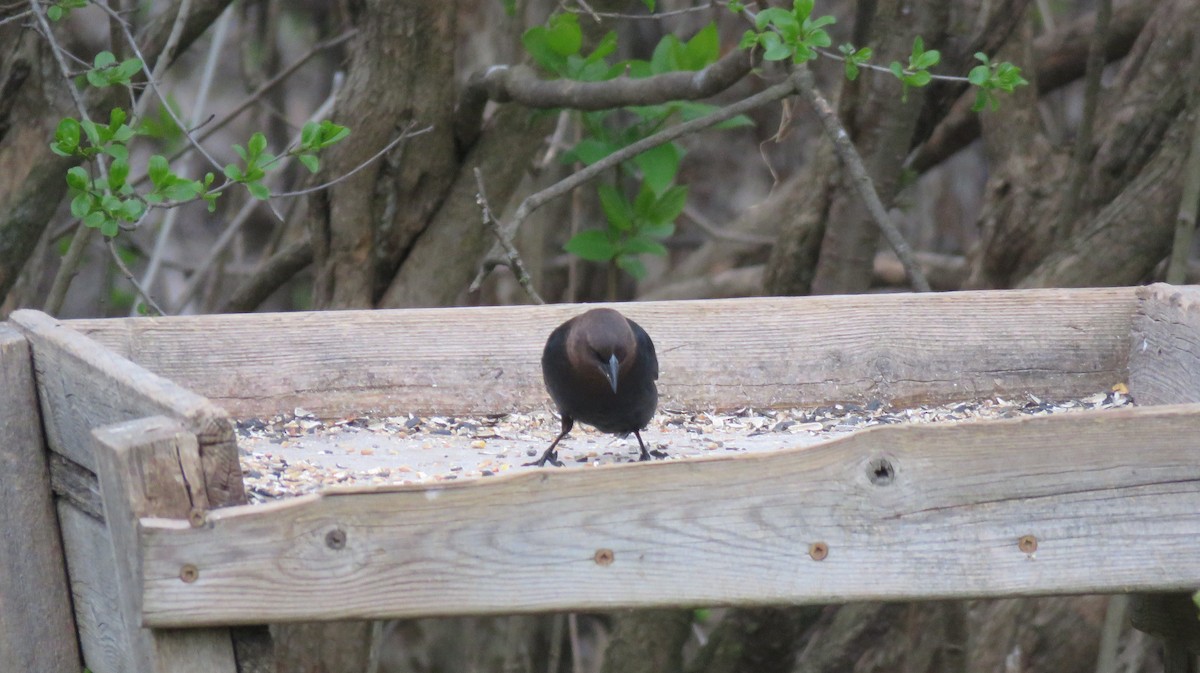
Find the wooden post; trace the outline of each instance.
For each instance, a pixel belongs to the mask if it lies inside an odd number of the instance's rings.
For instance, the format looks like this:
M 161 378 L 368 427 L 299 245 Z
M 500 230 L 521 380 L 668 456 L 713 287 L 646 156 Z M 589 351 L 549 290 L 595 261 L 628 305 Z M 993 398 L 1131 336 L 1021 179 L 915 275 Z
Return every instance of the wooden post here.
M 1200 286 L 1179 287 L 1160 283 L 1137 289 L 1138 307 L 1134 317 L 1130 361 L 1130 388 L 1135 400 L 1142 405 L 1172 404 L 1200 402 Z M 1164 642 L 1164 665 L 1166 673 L 1197 673 L 1197 657 L 1200 653 L 1200 618 L 1189 594 L 1146 594 L 1133 597 L 1132 623 L 1138 629 L 1158 636 Z
M 118 606 L 128 639 L 126 670 L 132 673 L 236 673 L 237 668 L 229 630 L 225 628 L 179 630 L 142 628 L 139 592 L 135 589 L 140 573 L 141 555 L 137 546 L 139 518 L 154 516 L 182 518 L 202 526 L 208 505 L 198 441 L 177 422 L 164 417 L 153 417 L 108 426 L 95 430 L 94 456 L 103 499 L 118 587 Z M 180 582 L 196 581 L 194 569 L 180 568 Z
M 4 522 L 0 529 L 0 661 L 7 670 L 76 673 L 82 669 L 68 591 L 59 526 L 53 505 L 29 347 L 24 338 L 5 323 L 0 323 L 0 513 Z

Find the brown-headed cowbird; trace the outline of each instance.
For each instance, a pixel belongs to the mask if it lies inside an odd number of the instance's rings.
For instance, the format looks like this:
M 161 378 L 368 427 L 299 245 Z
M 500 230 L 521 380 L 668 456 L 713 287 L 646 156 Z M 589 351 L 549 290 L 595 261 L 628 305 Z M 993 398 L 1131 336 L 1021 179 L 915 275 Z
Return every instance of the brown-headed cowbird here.
M 643 328 L 613 309 L 596 308 L 568 320 L 551 333 L 543 350 L 542 367 L 545 384 L 561 415 L 562 431 L 539 459 L 526 465 L 544 466 L 547 461 L 561 467 L 556 450 L 557 444 L 572 430 L 575 420 L 588 424 L 603 432 L 624 435 L 632 433 L 637 437 L 641 451 L 640 460 L 649 460 L 651 456 L 639 434 L 656 411 L 658 364 L 653 343 Z

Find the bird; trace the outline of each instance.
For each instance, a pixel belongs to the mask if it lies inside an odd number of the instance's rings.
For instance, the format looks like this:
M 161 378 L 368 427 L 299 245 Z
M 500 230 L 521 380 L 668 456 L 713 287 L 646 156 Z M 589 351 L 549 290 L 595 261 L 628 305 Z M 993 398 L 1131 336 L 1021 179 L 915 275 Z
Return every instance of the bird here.
M 556 446 L 572 429 L 576 421 L 590 425 L 603 432 L 624 436 L 632 433 L 638 438 L 641 461 L 650 460 L 651 455 L 640 435 L 656 411 L 658 394 L 656 385 L 659 369 L 653 341 L 643 328 L 614 309 L 596 308 L 569 319 L 556 328 L 548 338 L 541 357 L 544 383 L 561 416 L 561 431 L 537 461 L 524 464 L 542 467 L 548 462 L 556 466 L 563 466 L 557 455 Z

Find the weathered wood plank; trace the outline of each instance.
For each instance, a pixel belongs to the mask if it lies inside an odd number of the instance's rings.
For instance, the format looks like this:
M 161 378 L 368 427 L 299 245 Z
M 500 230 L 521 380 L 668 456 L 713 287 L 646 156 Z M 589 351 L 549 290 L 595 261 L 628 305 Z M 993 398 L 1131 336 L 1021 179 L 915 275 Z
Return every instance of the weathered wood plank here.
M 204 473 L 203 483 L 212 501 L 245 503 L 245 499 L 232 424 L 225 413 L 206 399 L 160 376 L 131 363 L 43 313 L 21 309 L 11 315 L 12 322 L 25 333 L 32 347 L 42 413 L 49 447 L 90 470 L 95 470 L 90 433 L 93 429 L 109 424 L 161 414 L 178 420 L 200 438 Z
M 119 608 L 114 566 L 108 532 L 103 523 L 65 501 L 59 500 L 57 509 L 62 531 L 79 640 L 84 663 L 92 673 L 125 673 L 127 669 L 126 653 L 128 649 L 128 638 Z
M 210 503 L 202 486 L 203 471 L 197 438 L 176 421 L 161 416 L 108 426 L 95 430 L 95 457 L 114 563 L 119 614 L 129 637 L 126 670 L 132 673 L 237 673 L 233 645 L 228 629 L 170 630 L 153 630 L 141 627 L 140 593 L 137 589 L 142 560 L 137 544 L 138 519 L 147 516 L 179 517 L 196 520 Z
M 81 669 L 78 647 L 70 635 L 75 631 L 59 527 L 52 500 L 46 449 L 43 442 L 29 343 L 12 327 L 0 322 L 0 515 L 4 516 L 0 533 L 0 660 L 15 670 L 75 673 Z
M 889 399 L 899 404 L 1022 392 L 1063 398 L 1101 390 L 1125 379 L 1134 299 L 1132 288 L 1113 288 L 829 297 L 771 298 L 621 304 L 617 307 L 644 326 L 654 338 L 662 366 L 660 385 L 664 405 L 694 408 L 797 406 L 869 398 Z M 574 305 L 382 311 L 234 315 L 70 321 L 70 325 L 143 366 L 217 402 L 239 416 L 264 415 L 301 407 L 327 417 L 368 411 L 434 413 L 496 413 L 548 405 L 541 381 L 540 354 L 545 338 L 557 324 L 585 308 Z
M 102 522 L 104 518 L 102 497 L 100 493 L 99 484 L 94 473 L 60 454 L 49 452 L 50 483 L 53 494 L 66 500 L 85 513 Z
M 1130 389 L 1140 405 L 1188 403 L 1200 402 L 1200 287 L 1155 284 L 1137 289 L 1138 307 L 1133 322 L 1133 335 L 1130 359 Z
M 166 626 L 718 604 L 738 605 L 1001 596 L 1190 588 L 1200 584 L 1200 442 L 1200 406 L 1186 405 L 951 425 L 884 426 L 808 448 L 730 458 L 565 470 L 417 488 L 397 487 L 309 496 L 263 505 L 213 511 L 200 529 L 172 520 L 141 520 L 143 614 L 146 624 Z M 179 572 L 190 563 L 198 572 L 197 582 L 183 583 Z M 828 555 L 819 561 L 809 556 L 819 542 Z

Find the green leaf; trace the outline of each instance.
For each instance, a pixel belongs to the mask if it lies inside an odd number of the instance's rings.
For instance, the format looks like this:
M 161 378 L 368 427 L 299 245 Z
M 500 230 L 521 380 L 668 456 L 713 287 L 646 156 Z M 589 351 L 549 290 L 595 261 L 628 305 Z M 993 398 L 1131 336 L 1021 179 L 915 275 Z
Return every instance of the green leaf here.
M 668 252 L 666 247 L 657 241 L 644 236 L 633 236 L 623 242 L 622 248 L 625 253 L 638 254 L 652 254 L 658 256 L 665 256 Z
M 800 24 L 796 17 L 793 13 L 781 8 L 772 7 L 763 10 L 757 14 L 755 19 L 756 27 L 759 31 L 765 31 L 769 25 L 773 25 L 777 29 L 784 33 L 790 33 L 794 35 L 798 32 Z
M 647 275 L 647 271 L 643 263 L 638 259 L 631 255 L 622 255 L 616 258 L 616 262 L 617 266 L 628 273 L 636 279 L 640 280 Z
M 103 236 L 110 238 L 116 237 L 119 232 L 119 224 L 115 219 L 105 218 L 101 223 L 99 228 Z
M 118 212 L 122 204 L 121 199 L 114 195 L 110 194 L 106 194 L 101 197 L 100 202 L 101 207 L 106 211 L 110 213 Z
M 795 0 L 793 4 L 793 11 L 797 18 L 801 20 L 808 18 L 811 14 L 815 5 L 815 0 Z
M 124 61 L 117 67 L 114 76 L 115 80 L 124 83 L 128 83 L 135 74 L 141 71 L 142 67 L 142 61 L 136 58 L 132 58 Z
M 120 210 L 121 217 L 127 221 L 131 222 L 135 222 L 141 217 L 145 210 L 145 205 L 140 201 L 134 198 L 131 198 L 124 201 Z
M 94 146 L 100 146 L 102 143 L 99 130 L 96 124 L 90 120 L 85 119 L 80 121 L 80 125 L 89 141 Z
M 609 261 L 616 255 L 617 249 L 609 239 L 606 230 L 592 229 L 580 232 L 570 239 L 564 246 L 564 250 L 586 260 L 600 262 Z
M 243 174 L 240 168 L 235 164 L 230 163 L 224 169 L 224 174 L 229 180 L 237 182 L 242 180 Z
M 116 62 L 116 58 L 114 54 L 106 50 L 98 53 L 94 58 L 93 63 L 93 67 L 97 69 L 105 68 L 112 65 Z
M 566 67 L 566 59 L 554 51 L 549 44 L 549 30 L 543 26 L 536 26 L 527 30 L 522 36 L 522 43 L 526 50 L 537 63 L 548 70 L 555 73 L 563 73 Z
M 574 161 L 579 161 L 587 165 L 593 164 L 621 148 L 618 145 L 598 138 L 586 137 L 573 148 L 563 155 L 563 161 L 567 163 Z
M 302 129 L 300 146 L 307 148 L 316 148 L 319 138 L 319 125 L 315 122 L 310 121 L 305 123 Z
M 249 164 L 250 162 L 250 156 L 247 152 L 245 148 L 239 144 L 234 144 L 233 148 L 243 162 Z
M 672 221 L 661 223 L 644 223 L 638 228 L 640 235 L 652 238 L 663 239 L 670 237 L 675 231 L 675 223 Z
M 314 154 L 297 154 L 297 159 L 312 173 L 317 173 L 319 169 L 319 160 Z
M 123 160 L 114 160 L 109 167 L 108 180 L 109 188 L 114 191 L 119 190 L 124 185 L 129 173 L 130 168 L 128 162 Z
M 350 129 L 326 120 L 321 122 L 320 128 L 321 132 L 320 148 L 324 148 L 330 146 L 344 139 L 350 135 Z
M 86 215 L 82 220 L 84 225 L 90 228 L 100 228 L 103 223 L 108 219 L 105 213 L 99 210 L 95 210 Z
M 926 69 L 935 65 L 940 61 L 940 52 L 936 50 L 930 50 L 922 53 L 916 60 L 914 64 L 914 69 Z
M 81 219 L 85 218 L 92 211 L 92 199 L 89 193 L 84 192 L 75 196 L 71 201 L 70 205 L 72 216 Z
M 59 21 L 62 17 L 64 12 L 63 8 L 56 5 L 51 5 L 47 10 L 47 16 L 50 20 L 55 22 Z
M 643 3 L 652 14 L 655 10 L 656 6 L 656 0 L 643 0 Z
M 83 167 L 77 166 L 69 168 L 66 174 L 66 180 L 69 187 L 79 190 L 86 190 L 88 186 L 89 176 L 86 170 Z
M 161 186 L 167 181 L 170 170 L 169 165 L 165 157 L 161 155 L 153 155 L 148 162 L 147 171 L 148 176 L 153 184 L 157 187 Z
M 715 22 L 710 22 L 686 42 L 682 61 L 685 68 L 691 70 L 700 70 L 718 59 L 720 49 L 718 33 Z
M 979 86 L 984 86 L 988 81 L 990 77 L 990 69 L 985 65 L 979 65 L 971 69 L 968 75 L 968 80 L 972 85 Z
M 104 147 L 104 153 L 112 157 L 117 160 L 128 161 L 128 148 L 122 144 L 111 144 Z
M 677 185 L 669 189 L 659 197 L 654 206 L 648 214 L 648 219 L 655 223 L 672 222 L 679 216 L 685 206 L 688 192 L 688 187 L 684 185 Z
M 601 183 L 597 190 L 601 206 L 608 222 L 618 230 L 625 231 L 631 229 L 633 225 L 633 209 L 624 195 L 611 185 Z
M 79 122 L 72 118 L 68 117 L 61 120 L 56 128 L 55 139 L 58 143 L 61 149 L 69 153 L 73 152 L 78 147 L 81 137 L 81 128 Z
M 107 87 L 110 83 L 106 77 L 98 71 L 94 70 L 89 70 L 86 74 L 86 79 L 90 85 L 96 88 L 102 88 Z
M 248 149 L 251 156 L 255 157 L 259 157 L 266 148 L 267 142 L 265 135 L 261 132 L 256 132 L 251 137 L 248 144 Z
M 677 174 L 682 152 L 674 143 L 666 143 L 640 154 L 633 158 L 633 162 L 642 172 L 644 180 L 656 194 L 662 194 L 673 182 Z
M 268 188 L 260 182 L 256 181 L 246 183 L 247 188 L 253 197 L 260 200 L 266 200 L 270 198 L 270 192 Z
M 582 32 L 578 24 L 578 18 L 575 14 L 563 13 L 552 16 L 550 20 L 546 37 L 546 45 L 557 54 L 563 57 L 578 53 L 582 46 Z
M 661 74 L 680 70 L 679 54 L 684 51 L 682 43 L 674 35 L 668 34 L 662 37 L 656 46 L 650 60 L 650 69 L 652 74 Z

